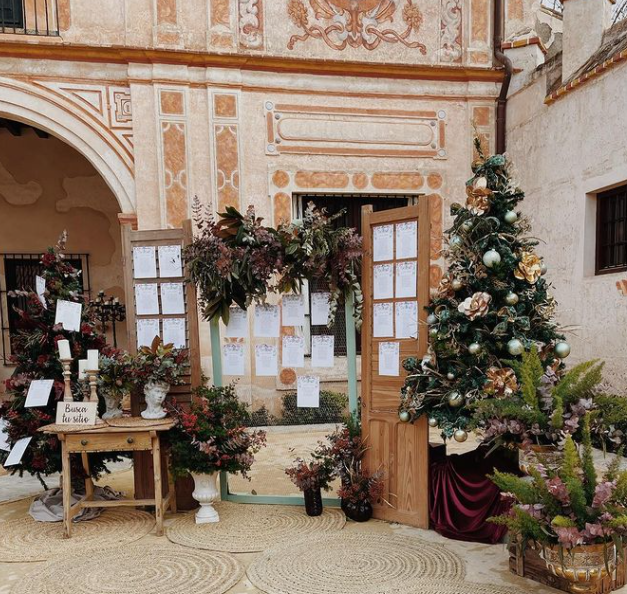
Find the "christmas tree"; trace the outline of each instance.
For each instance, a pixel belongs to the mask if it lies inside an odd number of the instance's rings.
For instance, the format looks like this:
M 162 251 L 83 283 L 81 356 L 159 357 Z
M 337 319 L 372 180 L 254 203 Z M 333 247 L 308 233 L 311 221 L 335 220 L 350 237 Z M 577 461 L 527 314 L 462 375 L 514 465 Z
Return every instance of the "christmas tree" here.
M 41 276 L 45 281 L 45 291 L 41 297 L 31 289 L 16 291 L 12 296 L 24 297 L 26 305 L 23 309 L 16 309 L 19 316 L 19 329 L 12 339 L 12 362 L 16 365 L 13 374 L 5 383 L 9 399 L 0 406 L 0 419 L 4 419 L 7 424 L 6 431 L 10 445 L 15 444 L 20 438 L 33 437 L 19 465 L 8 467 L 13 473 L 17 472 L 21 475 L 25 472 L 35 475 L 43 482 L 42 476 L 61 471 L 61 449 L 58 438 L 37 431 L 40 427 L 55 422 L 57 402 L 63 400 L 64 390 L 63 370 L 57 350 L 58 340 L 69 339 L 73 359 L 71 385 L 75 400 L 83 397 L 78 381 L 77 359 L 86 357 L 87 349 L 102 350 L 106 344 L 104 336 L 97 331 L 95 318 L 84 303 L 80 273 L 63 257 L 67 238 L 65 231 L 56 246 L 47 250 L 41 261 L 42 270 Z M 55 318 L 57 299 L 79 303 L 83 306 L 80 328 L 77 332 L 65 330 L 61 324 L 55 324 Z M 52 394 L 46 406 L 25 408 L 25 402 L 30 382 L 39 379 L 54 380 Z M 90 459 L 91 470 L 95 476 L 105 470 L 103 455 L 92 455 Z M 0 464 L 6 459 L 7 452 L 0 450 Z M 74 462 L 79 478 L 81 473 L 77 458 Z
M 510 164 L 504 155 L 484 156 L 478 142 L 475 142 L 479 157 L 472 167 L 473 176 L 466 184 L 466 205 L 452 204 L 451 213 L 455 217 L 453 226 L 446 231 L 447 246 L 443 253 L 449 267 L 428 307 L 429 350 L 423 359 L 409 358 L 403 362 L 408 374 L 401 394 L 400 417 L 404 421 L 413 421 L 423 414 L 428 415 L 430 426 L 440 428 L 443 436 L 465 442 L 474 404 L 488 398 L 506 398 L 519 392 L 519 382 L 510 360 L 519 361 L 522 354 L 536 347 L 543 368 L 562 369 L 561 359 L 569 354 L 570 348 L 557 331 L 554 319 L 555 301 L 549 293 L 549 286 L 544 277 L 547 268 L 534 250 L 538 242 L 529 236 L 530 224 L 516 209 L 525 195 L 512 181 Z

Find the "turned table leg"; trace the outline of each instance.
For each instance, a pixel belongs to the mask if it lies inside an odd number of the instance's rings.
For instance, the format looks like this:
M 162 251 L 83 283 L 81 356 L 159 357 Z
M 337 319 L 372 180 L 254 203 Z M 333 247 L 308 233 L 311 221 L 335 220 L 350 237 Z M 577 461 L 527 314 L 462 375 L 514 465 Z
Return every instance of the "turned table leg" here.
M 157 536 L 163 536 L 163 516 L 164 512 L 163 507 L 162 484 L 161 473 L 161 466 L 160 443 L 158 434 L 153 431 L 152 438 L 152 445 L 154 480 L 155 518 L 156 516 L 156 532 Z
M 64 538 L 70 538 L 71 534 L 71 526 L 72 522 L 71 509 L 72 502 L 71 498 L 72 486 L 71 478 L 70 457 L 64 438 L 61 442 L 62 446 L 62 463 L 63 497 L 64 534 Z
M 82 464 L 85 475 L 85 479 L 86 501 L 93 500 L 94 486 L 91 476 L 88 455 L 87 451 L 81 453 Z

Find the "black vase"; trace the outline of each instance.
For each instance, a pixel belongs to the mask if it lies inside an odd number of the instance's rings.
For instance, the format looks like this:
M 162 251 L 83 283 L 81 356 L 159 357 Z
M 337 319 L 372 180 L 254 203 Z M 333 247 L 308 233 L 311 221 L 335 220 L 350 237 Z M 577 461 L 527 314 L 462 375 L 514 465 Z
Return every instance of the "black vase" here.
M 342 500 L 341 506 L 346 516 L 350 519 L 356 522 L 364 522 L 370 520 L 373 514 L 373 509 L 371 504 L 368 500 L 357 503 Z
M 313 517 L 322 515 L 323 509 L 321 489 L 316 489 L 308 489 L 304 491 L 305 508 L 307 515 Z

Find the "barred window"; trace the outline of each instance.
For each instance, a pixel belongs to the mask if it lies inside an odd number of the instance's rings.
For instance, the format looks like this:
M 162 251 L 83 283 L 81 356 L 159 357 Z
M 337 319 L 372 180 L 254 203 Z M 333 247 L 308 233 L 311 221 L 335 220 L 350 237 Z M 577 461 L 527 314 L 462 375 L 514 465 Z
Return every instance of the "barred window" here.
M 627 184 L 606 192 L 598 194 L 597 199 L 596 265 L 596 274 L 605 274 L 627 270 Z
M 16 28 L 21 29 L 24 25 L 24 8 L 21 0 L 0 0 L 0 29 L 9 28 Z

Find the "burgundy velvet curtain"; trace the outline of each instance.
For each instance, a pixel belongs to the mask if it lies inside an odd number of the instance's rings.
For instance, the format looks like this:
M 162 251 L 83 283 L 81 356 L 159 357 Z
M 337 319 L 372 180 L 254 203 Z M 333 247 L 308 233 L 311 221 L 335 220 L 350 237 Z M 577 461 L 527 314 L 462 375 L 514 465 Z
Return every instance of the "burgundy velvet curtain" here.
M 496 452 L 487 457 L 484 449 L 479 449 L 461 455 L 439 456 L 435 451 L 430 466 L 430 518 L 433 529 L 445 537 L 458 540 L 493 544 L 501 541 L 507 529 L 486 521 L 489 517 L 501 514 L 507 511 L 509 504 L 501 500 L 499 489 L 488 478 L 495 468 L 507 471 L 518 471 L 510 458 Z

